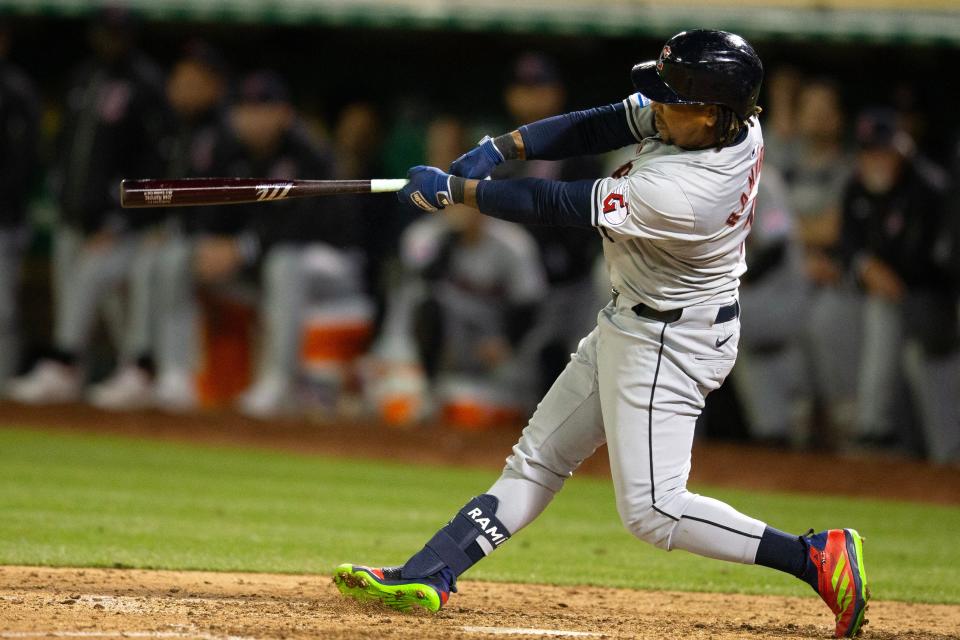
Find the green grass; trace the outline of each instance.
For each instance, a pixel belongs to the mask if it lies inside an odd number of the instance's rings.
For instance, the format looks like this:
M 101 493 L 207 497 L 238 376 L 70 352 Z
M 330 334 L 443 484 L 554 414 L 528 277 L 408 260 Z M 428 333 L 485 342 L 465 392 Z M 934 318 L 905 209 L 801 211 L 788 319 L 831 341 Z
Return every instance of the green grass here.
M 110 437 L 0 429 L 0 564 L 71 566 L 122 566 L 152 568 L 327 573 L 341 561 L 383 564 L 403 562 L 471 496 L 481 492 L 496 478 L 496 471 L 378 463 L 229 448 L 215 448 Z M 543 583 L 607 585 L 638 588 L 813 595 L 806 584 L 766 569 L 707 560 L 682 552 L 666 553 L 634 540 L 620 525 L 608 481 L 575 477 L 542 517 L 468 574 L 469 578 Z M 960 604 L 960 550 L 956 542 L 960 524 L 960 508 L 843 498 L 750 492 L 702 487 L 694 489 L 725 501 L 747 513 L 790 532 L 850 525 L 868 537 L 866 552 L 867 568 L 875 598 Z

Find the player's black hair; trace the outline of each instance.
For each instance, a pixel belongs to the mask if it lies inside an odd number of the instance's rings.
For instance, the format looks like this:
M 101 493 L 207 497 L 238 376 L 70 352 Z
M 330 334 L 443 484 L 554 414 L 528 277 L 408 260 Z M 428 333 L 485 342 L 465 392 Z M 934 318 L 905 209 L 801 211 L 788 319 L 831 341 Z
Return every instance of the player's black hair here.
M 718 150 L 730 145 L 736 140 L 744 126 L 753 126 L 749 118 L 759 114 L 762 109 L 758 106 L 754 106 L 751 113 L 743 120 L 729 107 L 722 105 L 717 105 L 717 120 L 716 129 L 718 134 L 716 148 Z

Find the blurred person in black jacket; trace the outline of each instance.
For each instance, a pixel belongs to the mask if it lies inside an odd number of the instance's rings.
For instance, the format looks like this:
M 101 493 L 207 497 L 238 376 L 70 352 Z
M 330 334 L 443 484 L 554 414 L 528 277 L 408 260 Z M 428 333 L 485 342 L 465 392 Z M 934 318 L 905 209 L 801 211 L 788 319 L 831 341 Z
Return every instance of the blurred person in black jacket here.
M 331 297 L 362 290 L 362 263 L 348 248 L 357 246 L 356 217 L 343 215 L 321 199 L 302 199 L 282 202 L 209 208 L 205 217 L 184 216 L 185 238 L 162 256 L 160 292 L 161 313 L 157 355 L 158 373 L 156 395 L 160 408 L 186 411 L 197 404 L 194 382 L 199 350 L 197 287 L 209 288 L 230 295 L 258 294 L 263 334 L 260 365 L 255 383 L 240 400 L 240 409 L 253 416 L 264 417 L 295 410 L 295 386 L 305 303 L 313 296 Z M 278 178 L 333 178 L 333 157 L 307 134 L 297 117 L 284 82 L 273 72 L 261 71 L 249 75 L 241 84 L 236 104 L 230 110 L 228 123 L 243 152 L 226 163 L 226 176 Z
M 535 323 L 521 348 L 526 358 L 535 363 L 538 374 L 532 396 L 541 397 L 566 365 L 569 355 L 595 323 L 597 313 L 606 304 L 609 292 L 598 299 L 593 269 L 600 255 L 600 235 L 592 230 L 557 226 L 553 227 L 538 227 L 533 235 L 539 247 L 540 256 L 548 279 L 548 291 L 537 314 Z M 553 61 L 540 53 L 526 53 L 516 60 L 504 93 L 504 102 L 515 124 L 520 125 L 563 113 L 567 98 L 565 86 Z M 601 163 L 596 157 L 582 157 L 555 161 L 508 161 L 494 170 L 493 179 L 530 177 L 566 181 L 595 178 L 601 172 Z
M 37 166 L 39 138 L 39 103 L 32 81 L 17 67 L 7 60 L 11 36 L 8 26 L 0 24 L 0 388 L 16 370 L 19 356 L 17 294 L 23 245 L 26 238 L 25 218 L 27 197 Z
M 192 40 L 186 43 L 181 56 L 172 67 L 166 85 L 168 110 L 160 146 L 163 168 L 159 177 L 177 178 L 227 175 L 229 161 L 241 155 L 241 148 L 228 126 L 225 115 L 229 81 L 228 65 L 219 51 L 204 41 Z M 198 228 L 209 218 L 231 214 L 206 207 L 157 210 L 166 219 L 143 235 L 128 275 L 128 311 L 118 367 L 110 377 L 90 389 L 89 398 L 93 405 L 110 410 L 128 410 L 151 406 L 153 402 L 154 349 L 157 336 L 158 300 L 157 289 L 161 255 L 184 230 Z
M 10 383 L 8 394 L 17 401 L 32 403 L 65 402 L 80 398 L 82 379 L 80 359 L 87 347 L 103 302 L 125 279 L 143 231 L 157 220 L 157 216 L 142 212 L 127 213 L 119 208 L 119 183 L 123 177 L 155 175 L 160 167 L 158 149 L 163 120 L 162 76 L 158 68 L 134 47 L 135 26 L 129 13 L 119 9 L 102 10 L 89 28 L 89 40 L 95 54 L 76 68 L 67 96 L 65 117 L 54 173 L 61 215 L 54 239 L 54 348 L 50 356 L 39 361 L 29 374 Z
M 900 126 L 893 109 L 873 108 L 863 112 L 856 123 L 857 157 L 856 172 L 848 183 L 843 200 L 842 256 L 866 292 L 863 356 L 860 365 L 858 425 L 861 444 L 895 444 L 899 436 L 893 416 L 898 404 L 897 384 L 903 371 L 918 415 L 927 456 L 938 463 L 960 459 L 960 407 L 958 403 L 960 372 L 956 279 L 949 266 L 957 249 L 946 214 L 947 174 L 915 153 L 913 142 Z

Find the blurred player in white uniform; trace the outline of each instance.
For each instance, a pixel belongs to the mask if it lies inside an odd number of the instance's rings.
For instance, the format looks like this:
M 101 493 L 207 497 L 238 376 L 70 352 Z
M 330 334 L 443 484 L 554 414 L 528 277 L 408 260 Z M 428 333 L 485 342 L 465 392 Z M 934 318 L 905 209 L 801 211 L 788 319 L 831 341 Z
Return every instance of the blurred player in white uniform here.
M 64 105 L 63 124 L 51 174 L 61 214 L 53 236 L 52 275 L 54 322 L 51 348 L 26 375 L 11 380 L 6 394 L 15 401 L 32 404 L 73 403 L 81 398 L 86 375 L 86 360 L 100 315 L 106 315 L 110 329 L 122 325 L 123 309 L 114 304 L 117 292 L 128 282 L 144 235 L 163 215 L 155 212 L 130 212 L 120 209 L 118 183 L 124 175 L 156 175 L 163 160 L 156 144 L 163 130 L 164 110 L 162 73 L 136 46 L 135 18 L 128 9 L 104 8 L 90 24 L 88 36 L 94 55 L 76 65 Z M 125 352 L 131 347 L 122 336 L 117 342 L 118 351 Z
M 750 267 L 742 279 L 740 293 L 742 331 L 738 364 L 733 373 L 738 397 L 742 400 L 748 417 L 749 430 L 752 440 L 776 446 L 801 444 L 806 434 L 796 428 L 797 418 L 803 408 L 799 400 L 805 393 L 802 341 L 810 300 L 810 283 L 804 270 L 803 249 L 795 233 L 794 221 L 788 204 L 782 179 L 776 168 L 765 164 L 758 194 L 755 221 L 746 246 Z
M 860 630 L 868 596 L 859 534 L 854 529 L 835 529 L 805 536 L 787 535 L 718 501 L 687 491 L 695 423 L 708 393 L 718 387 L 733 367 L 739 338 L 738 278 L 746 271 L 744 243 L 753 221 L 764 144 L 756 114 L 763 67 L 752 47 L 739 36 L 719 31 L 698 30 L 676 34 L 663 48 L 658 60 L 635 65 L 631 76 L 638 92 L 619 104 L 548 118 L 482 143 L 453 163 L 450 175 L 431 167 L 413 167 L 401 196 L 422 209 L 437 210 L 461 201 L 493 216 L 518 222 L 595 227 L 602 237 L 614 297 L 535 412 L 498 479 L 487 492 L 472 499 L 401 567 L 373 568 L 344 563 L 333 576 L 343 594 L 359 599 L 375 599 L 401 611 L 416 605 L 437 611 L 455 588 L 456 578 L 537 517 L 582 461 L 606 442 L 621 522 L 633 535 L 662 549 L 682 549 L 708 557 L 775 568 L 805 580 L 835 612 L 837 636 L 852 636 Z M 607 151 L 637 144 L 636 158 L 608 179 L 567 182 L 531 179 L 479 181 L 504 158 L 547 159 Z
M 163 166 L 159 177 L 198 177 L 221 174 L 223 165 L 217 163 L 223 157 L 222 148 L 234 142 L 223 116 L 229 80 L 228 67 L 220 52 L 201 40 L 191 40 L 184 44 L 181 56 L 173 66 L 166 82 L 166 99 L 169 107 L 160 144 Z M 126 286 L 127 310 L 125 320 L 123 344 L 114 373 L 89 389 L 88 398 L 93 405 L 103 409 L 120 411 L 141 409 L 153 406 L 154 351 L 157 337 L 157 321 L 160 316 L 158 271 L 162 257 L 171 240 L 179 241 L 177 230 L 185 218 L 198 215 L 196 211 L 182 209 L 165 212 L 167 217 L 143 234 L 128 270 Z

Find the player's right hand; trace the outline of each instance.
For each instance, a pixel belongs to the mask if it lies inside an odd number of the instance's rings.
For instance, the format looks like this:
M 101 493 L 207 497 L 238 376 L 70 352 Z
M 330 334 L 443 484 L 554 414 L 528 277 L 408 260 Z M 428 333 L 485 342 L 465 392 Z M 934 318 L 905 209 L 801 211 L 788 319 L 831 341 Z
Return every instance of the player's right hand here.
M 418 208 L 428 212 L 434 212 L 453 204 L 450 185 L 450 175 L 434 167 L 419 165 L 408 170 L 408 183 L 397 195 L 399 201 Z
M 488 177 L 496 166 L 504 161 L 504 156 L 494 143 L 492 138 L 486 136 L 478 142 L 478 146 L 457 158 L 450 166 L 450 174 L 470 179 L 484 179 Z

